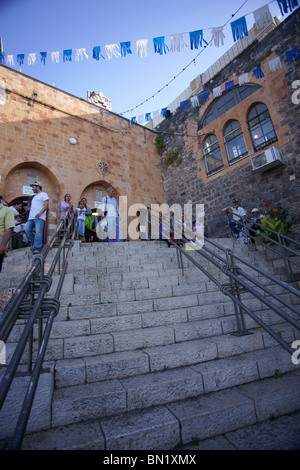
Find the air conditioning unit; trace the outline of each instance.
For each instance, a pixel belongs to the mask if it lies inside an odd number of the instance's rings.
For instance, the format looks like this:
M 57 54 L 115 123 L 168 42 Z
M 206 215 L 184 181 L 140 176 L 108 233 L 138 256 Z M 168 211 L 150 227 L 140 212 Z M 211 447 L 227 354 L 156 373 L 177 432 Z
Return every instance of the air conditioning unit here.
M 284 163 L 283 161 L 282 152 L 275 147 L 270 147 L 270 148 L 259 154 L 251 158 L 252 170 L 255 171 L 259 170 L 260 171 L 264 171 L 279 164 Z

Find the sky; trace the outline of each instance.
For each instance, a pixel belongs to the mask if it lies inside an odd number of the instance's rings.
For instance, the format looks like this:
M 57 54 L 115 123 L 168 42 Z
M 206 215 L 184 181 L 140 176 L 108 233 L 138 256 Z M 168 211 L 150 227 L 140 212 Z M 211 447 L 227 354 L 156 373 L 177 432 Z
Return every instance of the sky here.
M 132 0 L 53 0 L 46 2 L 39 0 L 0 0 L 0 34 L 5 54 L 13 54 L 15 64 L 12 68 L 73 95 L 87 99 L 87 90 L 100 91 L 111 101 L 112 111 L 129 119 L 133 117 L 165 108 L 187 88 L 192 80 L 205 71 L 234 44 L 230 22 L 245 16 L 249 31 L 254 23 L 253 11 L 268 4 L 271 13 L 282 21 L 287 15 L 282 18 L 277 0 L 270 2 L 263 0 L 154 0 L 150 1 Z M 191 50 L 190 45 L 189 32 L 203 30 L 204 39 L 209 43 L 211 39 L 211 28 L 225 25 L 224 32 L 225 36 L 224 45 L 219 47 L 213 46 Z M 93 46 L 101 46 L 101 52 L 105 58 L 105 45 L 119 44 L 126 41 L 131 41 L 132 54 L 110 60 L 101 58 L 98 62 L 92 58 Z M 170 35 L 182 33 L 187 46 L 179 52 L 170 52 L 161 55 L 154 52 L 153 38 L 164 36 L 166 44 L 170 47 Z M 148 39 L 147 57 L 137 57 L 136 40 Z M 76 48 L 85 48 L 88 58 L 75 62 L 75 52 Z M 63 53 L 65 49 L 73 49 L 72 62 L 63 62 Z M 27 54 L 37 52 L 37 62 L 33 65 L 27 65 Z M 60 51 L 60 62 L 53 65 L 50 54 L 53 51 Z M 46 65 L 41 64 L 39 56 L 40 51 L 46 51 L 48 55 Z M 20 66 L 16 61 L 17 54 L 25 54 L 24 64 Z

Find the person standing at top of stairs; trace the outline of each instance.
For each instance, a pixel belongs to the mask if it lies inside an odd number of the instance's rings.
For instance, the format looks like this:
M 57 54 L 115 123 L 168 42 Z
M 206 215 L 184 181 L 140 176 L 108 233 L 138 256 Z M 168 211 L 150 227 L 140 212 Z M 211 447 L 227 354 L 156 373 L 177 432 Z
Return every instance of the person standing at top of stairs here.
M 117 201 L 114 196 L 115 190 L 110 186 L 107 190 L 107 194 L 102 200 L 102 209 L 103 213 L 107 211 L 107 215 L 106 218 L 108 226 L 108 243 L 113 241 L 114 230 L 116 233 L 116 241 L 118 242 L 122 241 L 122 237 L 120 228 L 119 223 L 119 210 Z

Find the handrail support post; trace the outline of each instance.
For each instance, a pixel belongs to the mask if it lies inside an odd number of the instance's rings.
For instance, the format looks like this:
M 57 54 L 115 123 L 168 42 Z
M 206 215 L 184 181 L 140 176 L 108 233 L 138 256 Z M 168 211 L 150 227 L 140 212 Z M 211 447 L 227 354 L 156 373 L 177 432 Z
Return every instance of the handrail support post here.
M 243 310 L 240 305 L 233 301 L 238 330 L 236 334 L 240 336 L 249 334 L 246 327 L 245 323 L 245 319 Z M 238 269 L 235 264 L 235 259 L 233 258 L 231 250 L 226 250 L 226 263 L 227 261 L 225 272 L 228 270 L 232 272 L 236 276 L 238 273 Z M 230 287 L 233 294 L 238 300 L 241 303 L 240 291 L 240 287 L 237 281 L 230 276 Z

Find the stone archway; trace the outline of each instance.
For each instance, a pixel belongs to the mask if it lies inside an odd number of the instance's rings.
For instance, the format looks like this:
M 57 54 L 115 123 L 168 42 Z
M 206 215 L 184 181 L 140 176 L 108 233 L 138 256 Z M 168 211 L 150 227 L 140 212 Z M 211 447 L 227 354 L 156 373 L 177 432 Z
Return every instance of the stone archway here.
M 49 212 L 47 218 L 47 235 L 51 235 L 55 230 L 57 226 L 57 222 L 60 217 L 60 212 L 59 208 L 60 204 L 60 185 L 55 175 L 45 166 L 37 162 L 23 162 L 12 168 L 7 175 L 5 182 L 4 189 L 5 198 L 10 205 L 17 200 L 28 200 L 32 193 L 30 185 L 35 181 L 39 181 L 43 187 L 42 189 L 49 195 Z
M 106 194 L 107 189 L 111 186 L 115 188 L 115 197 L 119 203 L 120 192 L 119 188 L 115 187 L 107 181 L 100 180 L 89 184 L 83 191 L 80 198 L 85 197 L 87 200 L 87 205 L 92 209 L 96 209 L 99 205 L 101 208 L 101 203 L 102 199 Z M 78 200 L 75 204 L 77 205 Z
M 100 222 L 103 215 L 102 210 L 102 199 L 106 196 L 108 187 L 114 187 L 115 191 L 114 195 L 119 205 L 120 189 L 116 187 L 110 183 L 102 180 L 98 180 L 91 183 L 83 190 L 80 199 L 85 197 L 87 201 L 87 205 L 92 211 L 94 216 L 93 223 L 93 229 L 96 233 L 96 225 Z

